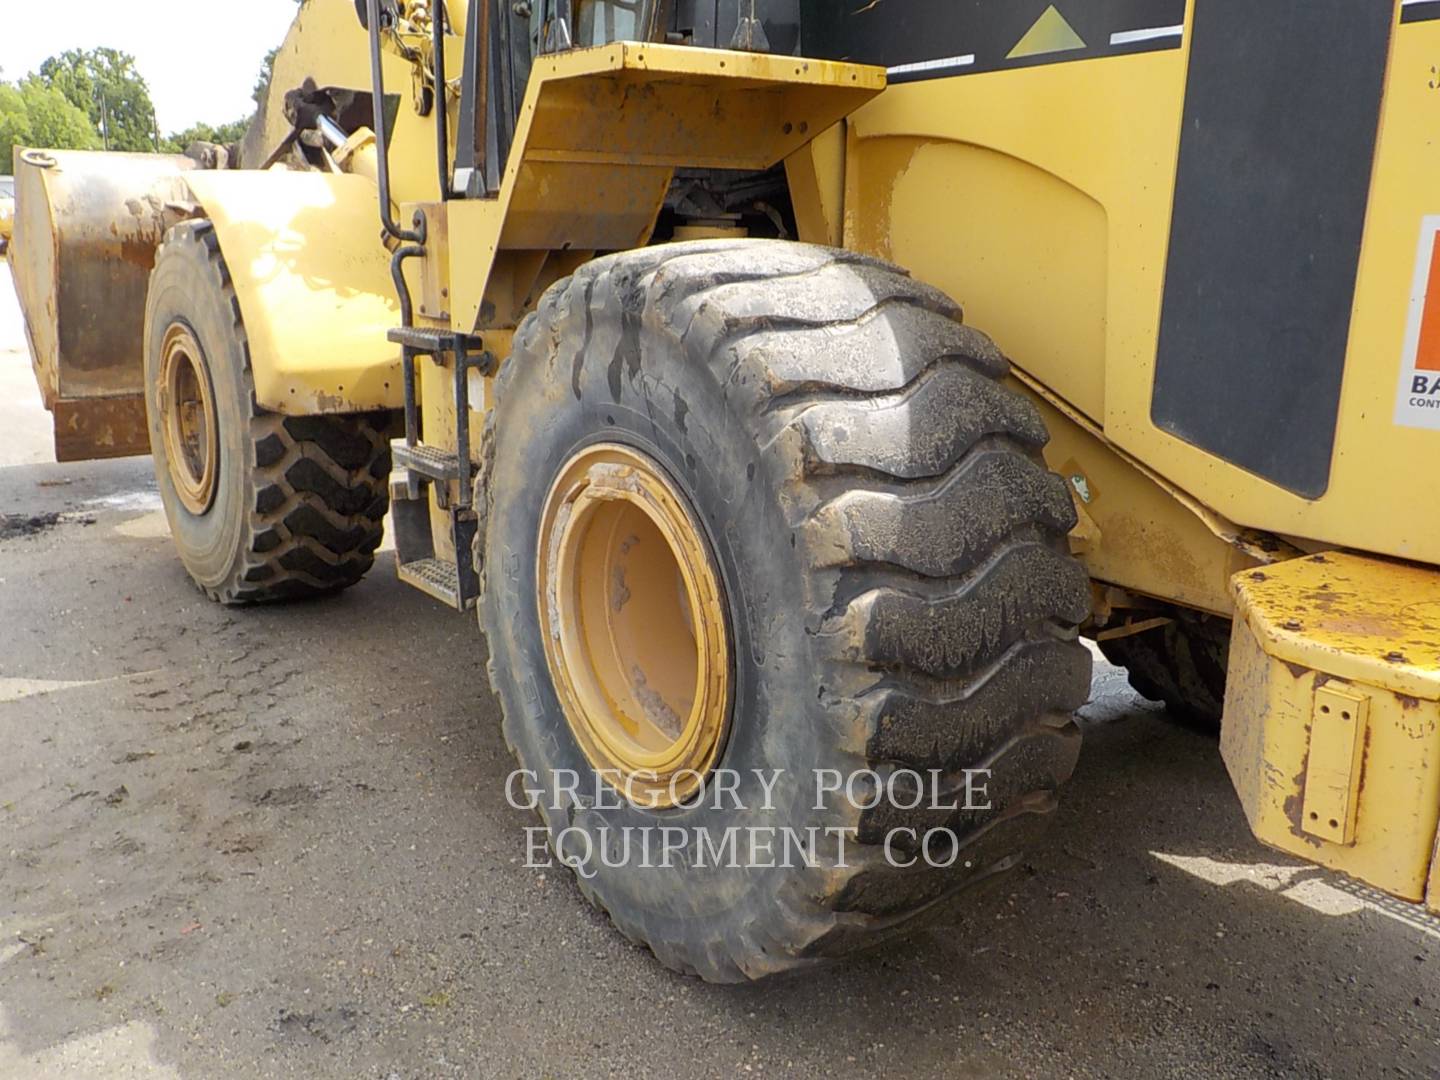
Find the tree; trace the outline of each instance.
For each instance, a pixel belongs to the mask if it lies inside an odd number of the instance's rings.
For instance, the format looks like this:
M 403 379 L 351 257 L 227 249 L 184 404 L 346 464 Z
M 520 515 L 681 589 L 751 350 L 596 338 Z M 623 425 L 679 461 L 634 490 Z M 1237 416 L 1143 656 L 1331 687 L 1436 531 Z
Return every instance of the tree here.
M 16 145 L 26 146 L 31 142 L 28 111 L 17 88 L 0 82 L 0 175 L 9 175 L 12 169 L 13 149 Z
M 102 135 L 105 146 L 113 150 L 145 151 L 154 149 L 154 110 L 145 81 L 136 70 L 134 58 L 130 54 L 110 48 L 98 48 L 90 51 L 70 50 L 45 60 L 39 69 L 38 78 L 47 86 L 57 90 L 76 107 L 83 110 Z
M 173 133 L 160 141 L 161 153 L 182 154 L 195 142 L 211 143 L 222 146 L 239 142 L 244 136 L 249 124 L 248 118 L 216 126 L 203 123 L 198 123 L 182 131 Z
M 20 92 L 28 113 L 33 144 L 40 147 L 60 149 L 95 149 L 101 146 L 100 136 L 86 114 L 75 106 L 61 93 L 32 76 L 21 83 Z
M 273 78 L 274 66 L 280 47 L 270 49 L 262 61 L 262 65 L 252 92 L 252 97 L 257 106 L 263 106 L 271 83 Z M 295 0 L 297 6 L 305 4 L 306 0 Z
M 12 169 L 14 147 L 18 145 L 54 149 L 97 149 L 102 144 L 99 135 L 86 115 L 60 93 L 32 76 L 17 87 L 0 82 L 0 175 L 8 175 Z
M 252 98 L 258 106 L 263 106 L 273 77 L 274 64 L 279 51 L 278 47 L 270 50 L 263 59 L 261 69 L 252 93 Z

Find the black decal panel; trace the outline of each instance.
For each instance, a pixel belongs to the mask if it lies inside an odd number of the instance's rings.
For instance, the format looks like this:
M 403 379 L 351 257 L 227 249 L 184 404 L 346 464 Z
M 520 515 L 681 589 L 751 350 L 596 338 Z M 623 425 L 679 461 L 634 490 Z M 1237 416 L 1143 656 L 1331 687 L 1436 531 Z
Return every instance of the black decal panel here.
M 1328 483 L 1394 8 L 1371 0 L 1197 0 L 1152 407 L 1156 426 L 1305 497 L 1318 498 Z

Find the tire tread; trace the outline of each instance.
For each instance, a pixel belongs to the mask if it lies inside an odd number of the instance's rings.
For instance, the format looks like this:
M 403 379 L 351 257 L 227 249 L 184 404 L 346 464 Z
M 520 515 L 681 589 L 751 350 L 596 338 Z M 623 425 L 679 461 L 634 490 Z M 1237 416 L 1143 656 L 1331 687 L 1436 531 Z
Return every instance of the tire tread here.
M 948 776 L 988 764 L 996 770 L 997 812 L 980 821 L 960 816 L 965 854 L 948 871 L 895 870 L 872 841 L 882 828 L 933 823 L 933 812 L 867 811 L 858 816 L 859 847 L 847 868 L 826 865 L 780 893 L 762 921 L 684 941 L 650 939 L 638 914 L 610 908 L 590 885 L 581 886 L 630 939 L 646 944 L 665 965 L 721 982 L 792 968 L 883 940 L 935 916 L 957 895 L 1014 867 L 1055 807 L 1055 791 L 1073 770 L 1080 738 L 1072 713 L 1088 697 L 1091 666 L 1076 629 L 1089 613 L 1089 581 L 1065 542 L 1076 516 L 1063 483 L 1046 470 L 1038 453 L 1049 437 L 1034 405 L 1001 383 L 1009 365 L 988 338 L 963 324 L 957 304 L 897 268 L 867 257 L 802 244 L 734 241 L 670 245 L 596 259 L 550 289 L 516 333 L 515 360 L 503 365 L 494 391 L 501 404 L 524 366 L 554 348 L 566 372 L 589 354 L 609 356 L 615 328 L 640 317 L 722 373 L 737 416 L 753 427 L 757 444 L 790 469 L 781 482 L 793 510 L 795 533 L 817 587 L 805 619 L 821 653 L 820 700 L 833 702 L 841 740 L 849 738 L 856 768 L 939 770 Z M 481 520 L 473 554 L 486 590 L 484 539 L 492 494 L 485 481 L 496 451 L 496 409 L 487 420 L 475 498 Z M 481 597 L 482 624 L 493 641 L 505 628 L 484 622 L 490 609 Z M 491 647 L 490 682 L 499 688 L 497 650 Z M 517 715 L 503 721 L 513 751 Z
M 181 223 L 168 231 L 155 260 L 188 256 L 202 262 L 228 304 L 245 364 L 243 376 L 249 399 L 249 467 L 255 497 L 245 518 L 242 556 L 224 582 L 199 586 L 210 598 L 228 606 L 331 594 L 355 584 L 371 569 L 383 532 L 383 519 L 388 507 L 389 441 L 387 412 L 320 416 L 285 416 L 261 408 L 255 401 L 248 343 L 237 296 L 212 222 L 201 219 Z

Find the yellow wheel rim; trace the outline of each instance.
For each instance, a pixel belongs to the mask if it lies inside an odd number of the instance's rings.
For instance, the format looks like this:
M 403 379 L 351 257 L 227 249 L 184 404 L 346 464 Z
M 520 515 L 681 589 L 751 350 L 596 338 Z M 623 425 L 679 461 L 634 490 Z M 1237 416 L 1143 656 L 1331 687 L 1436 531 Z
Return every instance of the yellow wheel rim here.
M 720 579 L 708 545 L 685 498 L 655 461 L 640 451 L 616 444 L 597 444 L 578 453 L 567 462 L 546 498 L 538 545 L 537 591 L 546 658 L 568 725 L 594 768 L 634 803 L 656 809 L 681 804 L 695 794 L 718 759 L 727 734 L 730 700 L 730 648 Z
M 187 326 L 176 322 L 168 328 L 162 342 L 158 395 L 160 422 L 169 474 L 178 497 L 187 510 L 197 515 L 207 512 L 214 499 L 218 461 L 218 431 L 212 390 L 199 343 Z

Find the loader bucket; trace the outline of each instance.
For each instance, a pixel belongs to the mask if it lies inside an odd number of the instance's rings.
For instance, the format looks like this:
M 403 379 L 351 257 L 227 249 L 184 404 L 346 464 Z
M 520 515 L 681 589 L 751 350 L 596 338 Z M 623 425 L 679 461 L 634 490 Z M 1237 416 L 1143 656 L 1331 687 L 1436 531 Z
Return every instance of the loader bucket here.
M 148 453 L 142 373 L 143 323 L 149 277 L 163 232 L 186 212 L 180 205 L 191 198 L 182 175 L 197 165 L 183 156 L 15 150 L 16 199 L 14 233 L 8 258 L 25 320 L 32 361 L 45 404 L 53 416 L 56 458 L 63 462 Z

